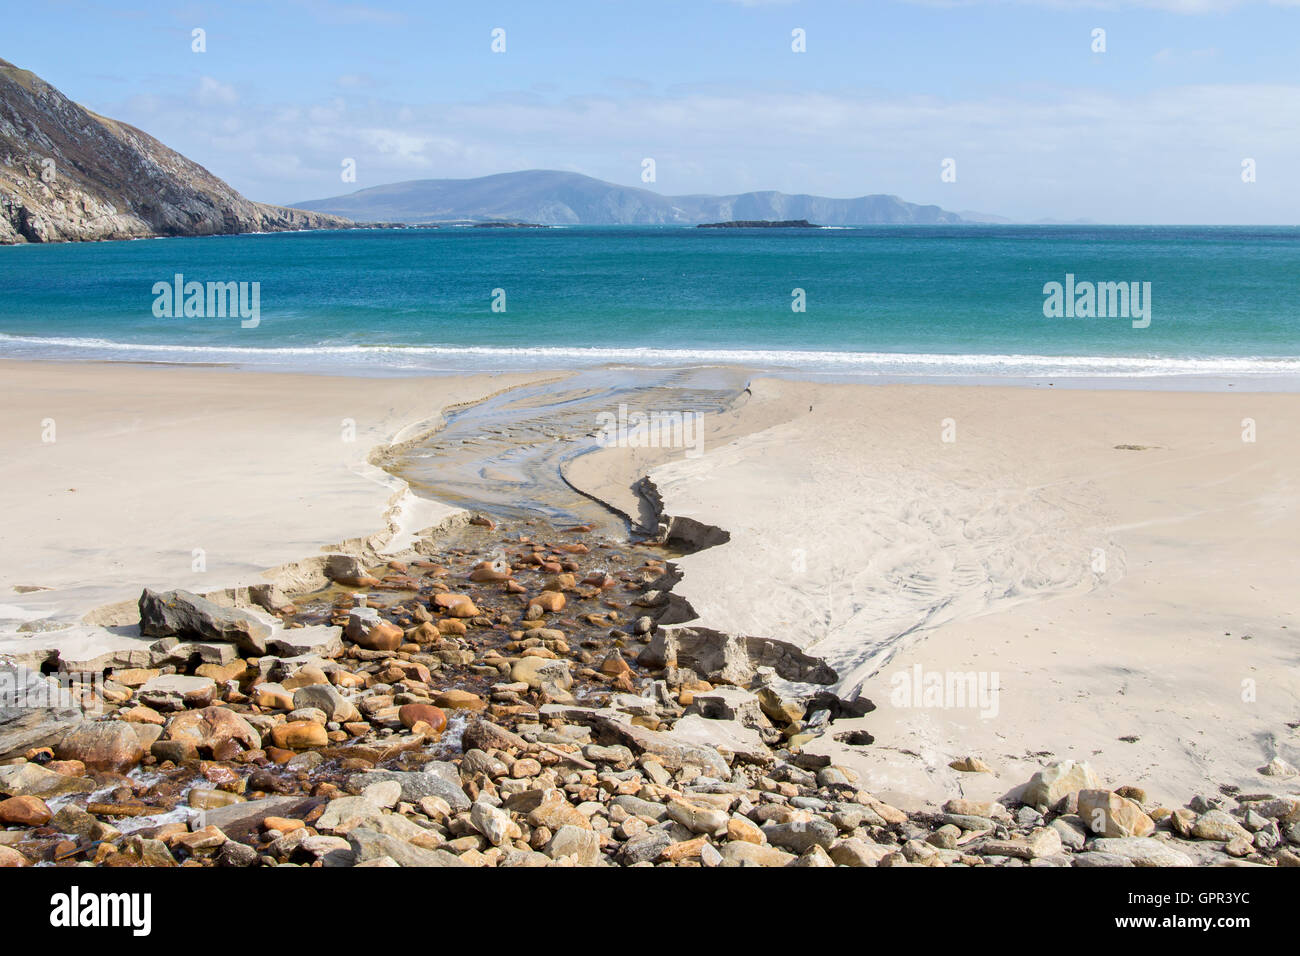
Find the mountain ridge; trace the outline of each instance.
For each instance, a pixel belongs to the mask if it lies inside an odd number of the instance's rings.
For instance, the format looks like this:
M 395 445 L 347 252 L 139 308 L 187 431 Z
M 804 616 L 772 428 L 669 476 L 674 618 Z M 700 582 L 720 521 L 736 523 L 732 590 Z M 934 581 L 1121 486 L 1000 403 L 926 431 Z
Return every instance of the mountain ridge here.
M 79 105 L 33 73 L 0 58 L 0 244 L 89 241 L 167 236 L 195 236 L 349 227 L 353 224 L 337 217 L 249 201 L 215 175 L 136 127 L 95 113 Z
M 765 190 L 718 196 L 706 194 L 667 196 L 643 188 L 622 186 L 578 173 L 556 170 L 525 170 L 473 178 L 412 180 L 370 187 L 346 195 L 292 203 L 292 208 L 336 215 L 359 221 L 422 224 L 460 220 L 515 220 L 551 225 L 696 225 L 709 222 L 744 220 L 807 220 L 824 225 L 865 225 L 889 223 L 954 224 L 966 221 L 958 214 L 934 205 L 914 204 L 892 195 L 879 194 L 843 199 Z

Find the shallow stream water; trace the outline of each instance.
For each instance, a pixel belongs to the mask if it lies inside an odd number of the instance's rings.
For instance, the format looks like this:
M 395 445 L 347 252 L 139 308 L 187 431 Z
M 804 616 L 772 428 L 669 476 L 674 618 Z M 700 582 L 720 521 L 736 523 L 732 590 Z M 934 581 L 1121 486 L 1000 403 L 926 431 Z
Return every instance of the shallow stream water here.
M 444 427 L 401 448 L 385 467 L 406 482 L 417 495 L 513 521 L 541 518 L 556 524 L 589 524 L 611 533 L 622 516 L 567 484 L 561 470 L 570 460 L 603 446 L 603 425 L 641 413 L 712 415 L 728 408 L 747 386 L 745 372 L 732 368 L 708 367 L 669 369 L 619 367 L 584 370 L 565 378 L 506 390 L 482 401 L 446 411 Z

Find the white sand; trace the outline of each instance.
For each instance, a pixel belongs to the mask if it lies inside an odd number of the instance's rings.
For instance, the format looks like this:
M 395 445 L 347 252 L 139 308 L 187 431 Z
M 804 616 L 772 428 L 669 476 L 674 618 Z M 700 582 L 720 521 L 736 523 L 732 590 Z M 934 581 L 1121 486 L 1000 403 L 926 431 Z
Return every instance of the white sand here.
M 0 513 L 0 630 L 12 630 L 24 619 L 50 616 L 72 621 L 99 605 L 137 597 L 142 586 L 211 590 L 264 580 L 263 571 L 313 555 L 332 544 L 369 536 L 376 551 L 400 549 L 415 531 L 438 523 L 455 509 L 409 496 L 403 484 L 366 461 L 373 447 L 435 425 L 441 408 L 532 379 L 529 375 L 391 379 L 368 379 L 259 373 L 195 367 L 0 362 L 8 396 L 0 427 Z M 42 441 L 45 419 L 53 419 L 55 442 Z M 35 585 L 56 589 L 19 595 L 13 587 Z M 202 549 L 206 570 L 195 571 L 195 549 Z
M 686 578 L 677 588 L 710 627 L 795 641 L 836 666 L 842 695 L 860 689 L 879 709 L 834 730 L 866 729 L 876 743 L 846 748 L 825 737 L 811 745 L 861 769 L 870 788 L 899 804 L 1004 794 L 1050 757 L 1088 759 L 1111 784 L 1134 784 L 1176 804 L 1222 785 L 1300 793 L 1300 781 L 1261 777 L 1255 770 L 1276 755 L 1300 765 L 1300 691 L 1297 586 L 1300 576 L 1300 399 L 1297 395 L 811 384 L 762 379 L 734 411 L 709 420 L 703 457 L 687 458 L 681 449 L 606 449 L 571 462 L 565 474 L 576 486 L 634 512 L 631 483 L 649 471 L 670 512 L 727 529 L 731 542 L 681 559 Z M 1 423 L 0 632 L 38 615 L 74 619 L 92 607 L 137 596 L 142 585 L 207 591 L 263 579 L 264 571 L 364 537 L 375 551 L 396 550 L 452 509 L 403 496 L 401 484 L 366 462 L 371 448 L 427 429 L 443 407 L 541 376 L 371 380 L 159 367 L 0 363 L 10 394 Z M 890 681 L 919 667 L 923 674 L 998 676 L 997 697 L 980 706 L 899 706 Z M 946 764 L 971 753 L 990 763 L 994 774 L 957 773 Z M 1240 440 L 1246 417 L 1257 422 L 1258 441 Z M 46 418 L 55 419 L 57 442 L 40 441 Z M 207 571 L 192 571 L 194 548 L 204 549 Z M 942 442 L 944 419 L 953 419 L 956 442 Z M 355 421 L 355 442 L 343 441 L 343 419 Z M 21 595 L 17 585 L 55 588 Z
M 906 804 L 961 795 L 998 796 L 1027 779 L 1046 754 L 1090 760 L 1111 784 L 1134 784 L 1177 803 L 1226 783 L 1256 792 L 1280 786 L 1255 771 L 1275 755 L 1300 764 L 1300 693 L 1297 584 L 1300 580 L 1300 396 L 899 386 L 831 386 L 761 380 L 737 421 L 719 427 L 702 459 L 677 458 L 651 471 L 670 512 L 720 526 L 732 534 L 730 543 L 681 559 L 686 578 L 675 590 L 691 602 L 706 627 L 791 640 L 828 659 L 841 674 L 840 693 L 860 688 L 879 709 L 836 730 L 864 727 L 877 739 L 873 746 L 841 748 L 825 737 L 813 750 L 830 750 L 865 773 L 873 788 Z M 979 708 L 891 704 L 892 678 L 920 666 L 922 673 L 999 675 L 996 716 L 981 718 Z M 956 773 L 946 764 L 969 753 L 981 756 L 996 774 Z M 783 418 L 786 423 L 750 431 L 744 418 Z M 1257 421 L 1257 442 L 1242 442 L 1242 419 Z M 942 442 L 943 419 L 954 419 L 956 442 Z M 1120 444 L 1155 446 L 1146 450 L 1118 450 Z

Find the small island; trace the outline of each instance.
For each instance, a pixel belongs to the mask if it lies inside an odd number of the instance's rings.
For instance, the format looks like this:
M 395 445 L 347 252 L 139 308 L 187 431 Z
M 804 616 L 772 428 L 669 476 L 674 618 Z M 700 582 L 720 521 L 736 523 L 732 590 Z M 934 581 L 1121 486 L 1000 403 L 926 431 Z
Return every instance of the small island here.
M 552 228 L 548 225 L 530 222 L 516 221 L 510 221 L 493 220 L 489 221 L 477 221 L 470 224 L 475 228 L 503 228 L 526 229 L 543 229 Z
M 744 220 L 699 224 L 696 228 L 822 228 L 805 220 L 801 219 L 780 221 L 764 220 Z

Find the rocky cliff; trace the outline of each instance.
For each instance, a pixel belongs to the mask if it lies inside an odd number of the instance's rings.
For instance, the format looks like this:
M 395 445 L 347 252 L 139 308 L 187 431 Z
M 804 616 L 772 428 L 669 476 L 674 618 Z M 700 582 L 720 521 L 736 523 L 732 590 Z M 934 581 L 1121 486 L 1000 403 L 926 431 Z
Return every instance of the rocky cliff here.
M 217 177 L 140 130 L 85 110 L 35 75 L 0 59 L 0 243 L 106 240 L 158 236 L 189 236 L 346 227 L 352 224 L 339 217 L 249 201 Z

